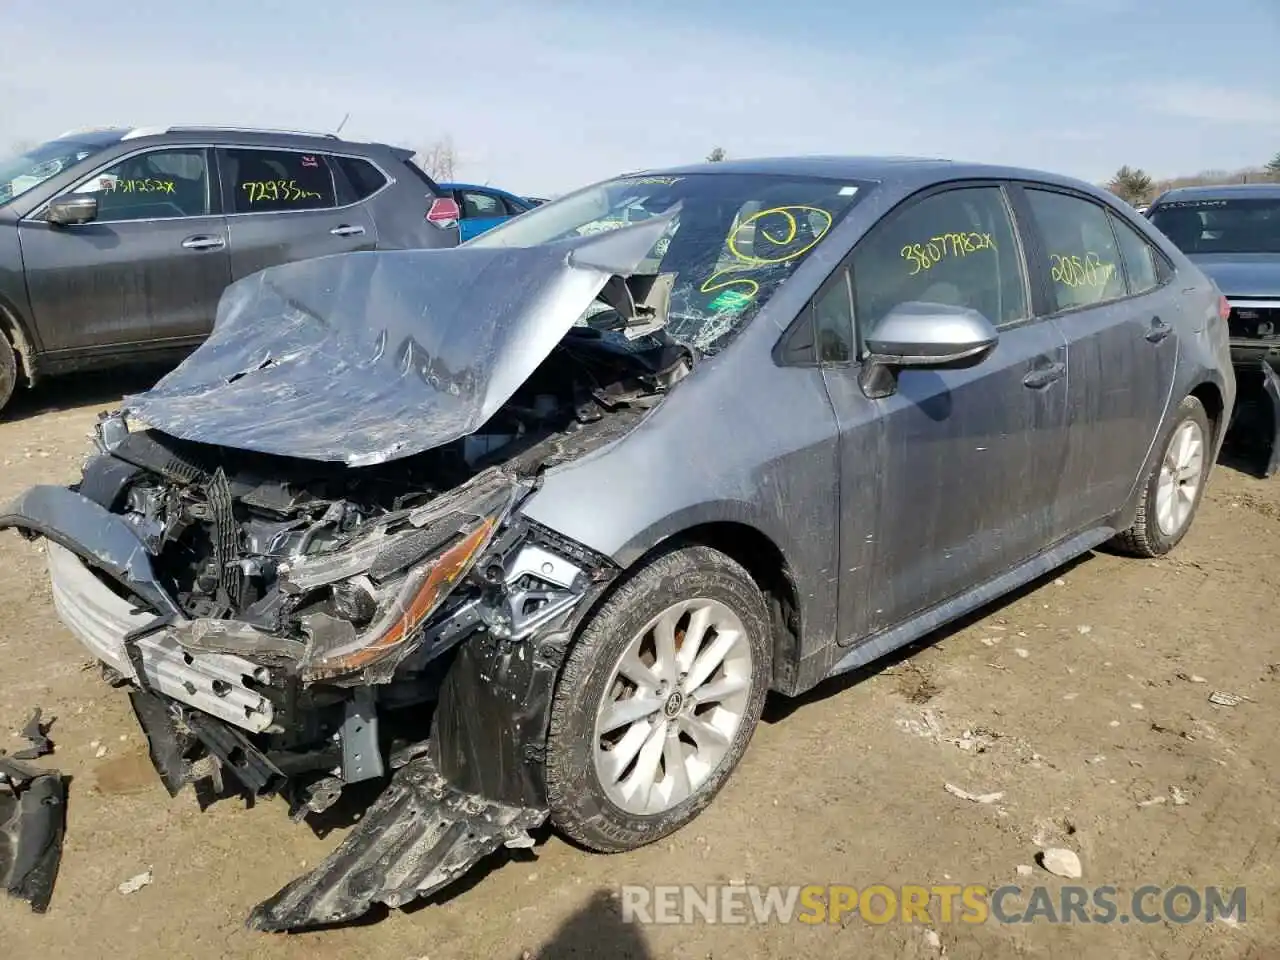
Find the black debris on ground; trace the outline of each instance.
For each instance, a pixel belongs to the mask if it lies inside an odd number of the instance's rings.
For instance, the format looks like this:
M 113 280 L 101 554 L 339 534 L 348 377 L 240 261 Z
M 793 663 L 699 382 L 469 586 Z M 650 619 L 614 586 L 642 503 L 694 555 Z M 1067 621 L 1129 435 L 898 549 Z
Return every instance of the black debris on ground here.
M 37 707 L 19 735 L 30 742 L 31 746 L 13 754 L 14 759 L 26 761 L 34 760 L 54 752 L 54 744 L 47 734 L 56 718 L 51 717 L 46 721 L 42 721 L 42 710 Z
M 28 902 L 35 913 L 44 913 L 49 905 L 60 864 L 66 819 L 67 779 L 59 771 L 35 768 L 17 760 L 0 756 L 0 884 L 8 895 Z

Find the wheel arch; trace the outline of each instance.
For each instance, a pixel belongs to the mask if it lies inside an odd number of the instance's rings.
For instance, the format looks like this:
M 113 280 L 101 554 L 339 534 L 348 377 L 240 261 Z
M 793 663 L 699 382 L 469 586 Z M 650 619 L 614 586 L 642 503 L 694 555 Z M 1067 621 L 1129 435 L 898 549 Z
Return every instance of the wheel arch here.
M 1221 388 L 1218 384 L 1210 380 L 1202 380 L 1191 388 L 1188 392 L 1188 396 L 1196 397 L 1204 408 L 1213 428 L 1214 434 L 1212 448 L 1216 451 L 1223 436 L 1226 425 L 1224 421 L 1225 401 Z
M 36 342 L 21 314 L 6 297 L 0 296 L 0 331 L 13 347 L 18 359 L 19 369 L 27 387 L 34 385 L 38 378 Z
M 1163 446 L 1175 421 L 1179 407 L 1184 400 L 1190 397 L 1196 398 L 1206 412 L 1213 434 L 1213 441 L 1210 447 L 1212 461 L 1216 462 L 1229 425 L 1230 413 L 1227 409 L 1226 390 L 1215 374 L 1204 371 L 1185 390 L 1175 389 L 1171 395 L 1168 410 L 1139 473 L 1134 482 L 1127 499 L 1118 512 L 1110 517 L 1108 521 L 1118 534 L 1129 529 L 1135 521 L 1147 479 L 1163 454 Z
M 773 658 L 770 667 L 770 689 L 790 692 L 800 655 L 802 632 L 802 610 L 795 578 L 782 550 L 774 540 L 755 526 L 735 520 L 718 520 L 695 524 L 668 535 L 631 561 L 619 582 L 630 572 L 641 568 L 657 556 L 686 546 L 699 545 L 717 550 L 741 565 L 751 577 L 765 598 L 771 625 Z

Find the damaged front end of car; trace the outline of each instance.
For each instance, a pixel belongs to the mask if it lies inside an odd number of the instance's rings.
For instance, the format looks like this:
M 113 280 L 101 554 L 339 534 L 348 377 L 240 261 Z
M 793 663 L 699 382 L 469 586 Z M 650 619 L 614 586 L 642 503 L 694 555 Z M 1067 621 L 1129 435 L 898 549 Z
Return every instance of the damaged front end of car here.
M 611 561 L 527 519 L 520 509 L 547 467 L 599 448 L 629 431 L 690 368 L 691 354 L 661 334 L 663 280 L 635 270 L 667 226 L 659 221 L 579 242 L 519 250 L 466 250 L 345 255 L 268 270 L 228 289 L 210 341 L 152 390 L 98 421 L 94 453 L 73 487 L 35 486 L 0 515 L 0 527 L 47 539 L 54 602 L 61 619 L 102 664 L 108 680 L 127 688 L 164 784 L 173 795 L 189 783 L 236 784 L 251 797 L 282 794 L 296 819 L 327 810 L 352 783 L 389 780 L 384 790 L 328 860 L 256 908 L 249 923 L 260 930 L 287 930 L 354 919 L 378 902 L 398 906 L 442 887 L 498 846 L 532 846 L 529 831 L 547 818 L 541 762 L 554 683 L 575 626 L 617 571 Z M 611 315 L 601 324 L 580 323 L 592 309 Z

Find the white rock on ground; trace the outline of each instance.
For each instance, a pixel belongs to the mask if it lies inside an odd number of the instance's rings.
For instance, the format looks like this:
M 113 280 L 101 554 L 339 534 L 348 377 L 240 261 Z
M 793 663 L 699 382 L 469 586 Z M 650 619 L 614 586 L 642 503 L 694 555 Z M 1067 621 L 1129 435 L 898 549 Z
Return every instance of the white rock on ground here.
M 1055 875 L 1068 878 L 1077 879 L 1082 876 L 1082 868 L 1079 858 L 1075 852 L 1064 848 L 1050 848 L 1041 853 L 1041 863 L 1044 868 Z
M 153 877 L 151 870 L 145 872 L 137 875 L 125 881 L 118 886 L 118 892 L 123 895 L 128 895 L 133 894 L 152 883 Z
M 958 798 L 981 804 L 991 804 L 1001 799 L 1004 795 L 1003 791 L 980 794 L 975 794 L 949 783 L 943 784 L 947 792 Z

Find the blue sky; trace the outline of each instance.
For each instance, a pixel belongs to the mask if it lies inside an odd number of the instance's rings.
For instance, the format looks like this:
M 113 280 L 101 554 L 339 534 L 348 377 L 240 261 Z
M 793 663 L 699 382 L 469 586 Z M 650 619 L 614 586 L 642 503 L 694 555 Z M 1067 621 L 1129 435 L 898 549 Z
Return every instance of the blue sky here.
M 918 154 L 1038 166 L 1098 181 L 1126 162 L 1159 176 L 1263 163 L 1280 150 L 1280 0 L 908 0 L 872 3 L 829 0 L 467 0 L 365 0 L 364 4 L 289 0 L 219 0 L 196 4 L 142 0 L 106 7 L 99 2 L 4 0 L 0 78 L 0 150 L 15 141 L 42 139 L 81 125 L 189 122 L 332 129 L 351 111 L 344 135 L 422 147 L 445 133 L 453 139 L 461 165 L 457 176 L 532 194 L 554 193 L 625 170 L 698 160 L 719 143 L 735 156 L 817 153 Z

